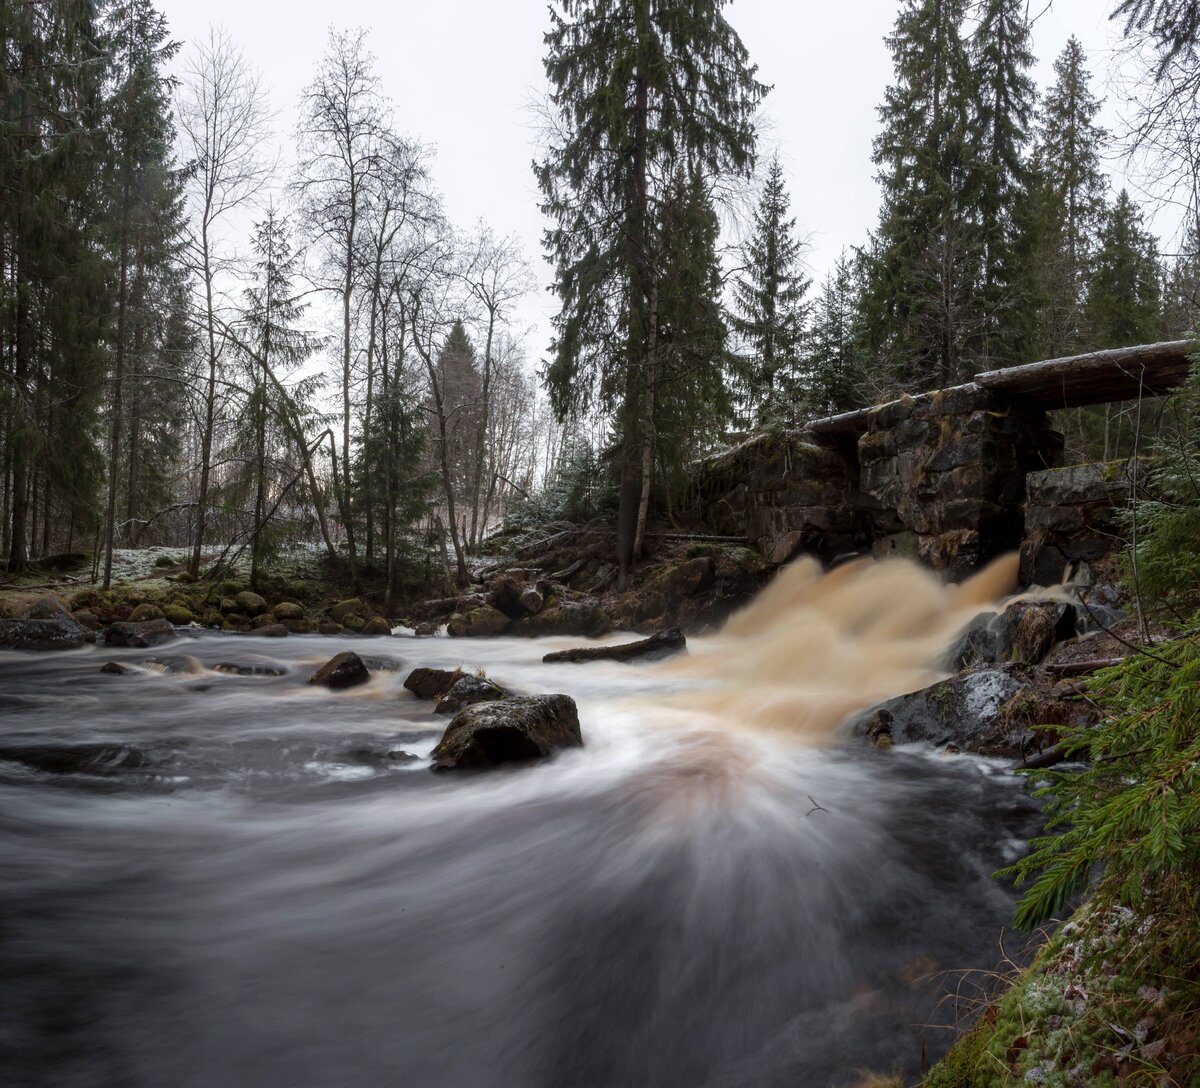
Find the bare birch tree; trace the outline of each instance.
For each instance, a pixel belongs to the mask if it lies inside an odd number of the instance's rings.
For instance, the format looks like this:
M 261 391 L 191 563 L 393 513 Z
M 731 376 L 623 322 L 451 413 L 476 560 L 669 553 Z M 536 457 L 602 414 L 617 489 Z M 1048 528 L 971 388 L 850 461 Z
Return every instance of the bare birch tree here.
M 193 215 L 187 250 L 192 267 L 199 278 L 207 368 L 200 424 L 200 471 L 193 550 L 189 569 L 194 577 L 199 573 L 207 518 L 217 406 L 218 370 L 226 342 L 218 316 L 218 278 L 229 268 L 229 258 L 220 234 L 220 223 L 228 215 L 254 199 L 270 176 L 273 164 L 262 155 L 269 130 L 269 117 L 259 76 L 251 68 L 224 30 L 214 28 L 185 67 L 178 107 L 181 141 L 191 166 L 189 194 Z

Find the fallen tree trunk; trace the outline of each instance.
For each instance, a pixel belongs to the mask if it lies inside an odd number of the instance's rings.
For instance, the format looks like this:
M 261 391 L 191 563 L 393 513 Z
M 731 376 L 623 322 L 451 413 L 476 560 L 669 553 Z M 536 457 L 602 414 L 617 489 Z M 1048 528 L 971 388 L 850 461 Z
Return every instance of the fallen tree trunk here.
M 660 658 L 686 650 L 686 640 L 679 628 L 671 628 L 639 641 L 612 646 L 574 648 L 548 654 L 543 657 L 543 663 L 581 663 L 600 660 L 627 662 L 635 660 Z

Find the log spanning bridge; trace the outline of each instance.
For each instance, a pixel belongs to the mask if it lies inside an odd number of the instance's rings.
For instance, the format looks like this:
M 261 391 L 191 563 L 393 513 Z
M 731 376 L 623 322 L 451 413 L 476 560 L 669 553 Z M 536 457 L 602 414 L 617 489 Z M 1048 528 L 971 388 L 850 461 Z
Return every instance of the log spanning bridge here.
M 1102 560 L 1120 544 L 1115 511 L 1128 503 L 1138 466 L 1134 461 L 1064 466 L 1064 439 L 1051 425 L 1050 411 L 1134 400 L 1170 393 L 1186 381 L 1196 342 L 1175 341 L 1091 353 L 982 373 L 965 384 L 813 421 L 793 432 L 756 435 L 699 465 L 698 481 L 705 520 L 716 532 L 744 533 L 778 562 L 805 551 L 829 560 L 852 551 L 912 555 L 952 578 L 964 577 L 995 556 L 1019 548 L 1025 584 L 1058 582 L 1067 570 Z

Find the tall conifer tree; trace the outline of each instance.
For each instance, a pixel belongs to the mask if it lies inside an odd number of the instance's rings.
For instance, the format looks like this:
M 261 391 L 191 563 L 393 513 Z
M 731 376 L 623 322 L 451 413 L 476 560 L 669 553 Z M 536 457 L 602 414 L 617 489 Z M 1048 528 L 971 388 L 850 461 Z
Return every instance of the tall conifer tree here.
M 800 352 L 805 318 L 804 298 L 811 284 L 799 265 L 803 247 L 795 233 L 795 219 L 789 215 L 789 199 L 779 158 L 774 156 L 768 167 L 762 193 L 753 217 L 753 231 L 743 247 L 741 262 L 743 272 L 735 279 L 733 328 L 742 342 L 736 372 L 739 405 L 744 423 L 750 424 L 757 418 L 769 418 L 782 407 L 777 403 L 789 379 L 794 378 Z
M 981 0 L 977 25 L 970 42 L 975 91 L 971 123 L 971 140 L 975 177 L 972 187 L 979 225 L 980 267 L 979 299 L 983 310 L 978 365 L 985 370 L 1023 360 L 1016 357 L 1021 350 L 1019 313 L 1027 307 L 1022 294 L 1025 249 L 1020 233 L 1021 216 L 1029 197 L 1028 167 L 1024 154 L 1030 133 L 1036 90 L 1028 73 L 1035 60 L 1029 46 L 1030 34 L 1026 0 Z
M 654 441 L 643 406 L 657 348 L 659 258 L 656 242 L 657 206 L 680 165 L 705 176 L 748 173 L 754 161 L 754 114 L 767 89 L 757 81 L 744 46 L 724 15 L 726 0 L 566 0 L 552 7 L 545 62 L 556 129 L 537 172 L 551 226 L 546 234 L 546 248 L 556 268 L 556 290 L 562 303 L 547 380 L 556 411 L 562 416 L 591 403 L 613 417 L 620 484 L 616 553 L 623 586 L 633 561 L 646 446 Z
M 967 187 L 972 166 L 968 106 L 973 91 L 966 46 L 961 35 L 966 0 L 905 0 L 888 43 L 896 74 L 879 112 L 883 127 L 872 152 L 883 194 L 881 221 L 869 253 L 868 310 L 870 349 L 891 372 L 893 386 L 923 388 L 950 384 L 968 370 L 967 346 L 979 330 L 977 296 L 978 237 Z

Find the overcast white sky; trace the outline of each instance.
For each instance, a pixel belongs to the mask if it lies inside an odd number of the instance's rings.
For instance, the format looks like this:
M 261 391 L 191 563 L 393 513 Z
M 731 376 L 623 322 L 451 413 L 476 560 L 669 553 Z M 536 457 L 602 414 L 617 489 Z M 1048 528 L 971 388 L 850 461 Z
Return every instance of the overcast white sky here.
M 527 104 L 544 90 L 542 36 L 549 23 L 541 0 L 358 0 L 159 0 L 176 37 L 185 44 L 208 36 L 209 25 L 223 25 L 266 79 L 284 153 L 290 148 L 298 97 L 324 49 L 328 26 L 365 26 L 401 130 L 436 147 L 435 177 L 452 221 L 465 228 L 482 216 L 500 234 L 517 233 L 542 284 L 551 278 L 540 249 L 542 222 L 530 163 L 534 155 L 534 122 Z M 878 126 L 875 110 L 893 73 L 883 39 L 893 24 L 899 0 L 736 0 L 726 11 L 760 69 L 760 79 L 775 86 L 765 105 L 767 149 L 777 147 L 789 173 L 793 209 L 802 231 L 811 237 L 810 268 L 818 280 L 845 247 L 862 241 L 876 219 L 878 201 L 869 151 Z M 1097 94 L 1105 93 L 1115 29 L 1107 22 L 1110 0 L 1030 0 L 1035 12 L 1050 4 L 1034 25 L 1039 87 L 1049 82 L 1052 62 L 1073 32 L 1090 53 Z M 532 362 L 545 355 L 554 300 L 542 291 L 526 306 L 525 319 L 534 327 L 526 345 Z

